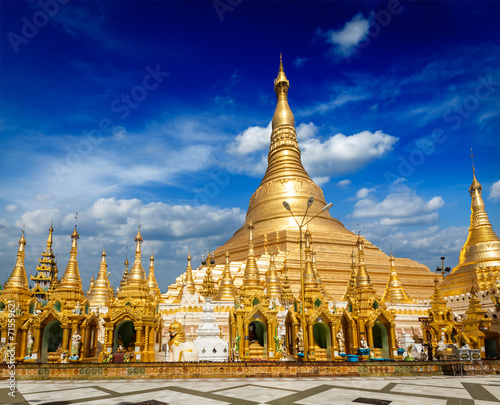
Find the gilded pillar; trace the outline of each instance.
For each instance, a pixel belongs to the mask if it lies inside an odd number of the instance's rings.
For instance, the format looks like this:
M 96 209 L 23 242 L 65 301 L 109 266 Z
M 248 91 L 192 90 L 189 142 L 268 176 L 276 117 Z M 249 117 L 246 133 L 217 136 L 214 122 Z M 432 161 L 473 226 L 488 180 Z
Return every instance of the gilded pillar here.
M 374 347 L 373 336 L 373 326 L 371 323 L 367 323 L 367 343 L 369 348 L 373 348 Z
M 62 348 L 63 352 L 64 350 L 68 350 L 69 339 L 69 335 L 70 325 L 66 324 L 61 326 L 61 327 L 63 330 Z
M 244 354 L 245 358 L 248 358 L 249 354 L 249 324 L 246 320 L 244 323 Z
M 82 359 L 88 357 L 88 337 L 87 339 L 88 334 L 87 332 L 88 328 L 86 327 L 81 329 L 81 337 L 80 354 L 80 358 Z
M 150 350 L 149 346 L 150 342 L 149 335 L 149 327 L 147 326 L 145 326 L 144 331 L 144 356 L 142 360 L 145 362 L 149 362 L 150 360 L 149 358 L 150 354 Z
M 268 328 L 267 334 L 268 338 L 267 339 L 267 354 L 268 360 L 270 357 L 270 352 L 273 352 L 273 357 L 274 355 L 274 347 L 273 343 L 274 341 L 274 337 L 272 325 L 269 321 L 267 324 L 267 330 Z
M 390 358 L 393 358 L 396 353 L 397 356 L 396 339 L 395 328 L 393 324 L 392 323 L 390 328 L 391 342 L 391 351 L 389 355 Z
M 37 326 L 33 326 L 34 346 L 33 344 L 32 358 L 34 359 L 38 359 L 39 357 L 41 344 L 40 339 L 40 335 L 41 335 L 40 331 L 40 327 L 39 325 Z
M 18 338 L 17 341 L 20 342 L 19 358 L 18 361 L 20 360 L 22 361 L 26 355 L 27 335 L 26 331 L 21 329 L 20 330 L 20 341 Z

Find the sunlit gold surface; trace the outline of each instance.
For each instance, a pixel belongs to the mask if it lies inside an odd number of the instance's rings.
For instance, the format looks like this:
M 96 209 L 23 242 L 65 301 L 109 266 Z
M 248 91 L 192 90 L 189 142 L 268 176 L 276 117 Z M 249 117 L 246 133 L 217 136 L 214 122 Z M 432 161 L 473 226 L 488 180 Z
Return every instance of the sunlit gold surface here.
M 393 255 L 391 252 L 390 263 L 390 268 L 391 272 L 390 274 L 388 283 L 381 301 L 384 302 L 394 304 L 411 304 L 415 302 L 409 297 L 399 279 L 397 273 Z
M 490 275 L 490 271 L 497 273 L 500 266 L 500 240 L 492 228 L 487 214 L 482 196 L 482 186 L 477 180 L 475 174 L 475 170 L 473 170 L 473 181 L 469 189 L 471 197 L 471 212 L 469 232 L 468 237 L 460 253 L 459 263 L 453 270 L 451 274 L 446 277 L 441 287 L 444 295 L 454 295 L 468 292 L 472 285 L 479 289 L 485 289 L 494 287 L 494 281 Z

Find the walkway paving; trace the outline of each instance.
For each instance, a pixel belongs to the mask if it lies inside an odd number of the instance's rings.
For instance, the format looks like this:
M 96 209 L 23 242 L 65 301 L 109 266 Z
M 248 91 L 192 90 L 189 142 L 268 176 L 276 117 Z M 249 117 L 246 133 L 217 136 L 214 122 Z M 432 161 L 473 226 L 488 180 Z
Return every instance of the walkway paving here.
M 73 405 L 81 404 L 92 405 L 200 405 L 257 405 L 261 404 L 276 405 L 329 405 L 333 404 L 412 405 L 428 404 L 445 405 L 491 405 L 500 403 L 500 376 L 449 377 L 445 376 L 431 377 L 400 377 L 390 378 L 374 377 L 368 378 L 354 377 L 323 378 L 201 379 L 65 381 L 17 381 L 16 399 L 12 399 L 8 394 L 8 388 L 0 388 L 0 404 Z M 6 380 L 0 382 L 6 386 Z

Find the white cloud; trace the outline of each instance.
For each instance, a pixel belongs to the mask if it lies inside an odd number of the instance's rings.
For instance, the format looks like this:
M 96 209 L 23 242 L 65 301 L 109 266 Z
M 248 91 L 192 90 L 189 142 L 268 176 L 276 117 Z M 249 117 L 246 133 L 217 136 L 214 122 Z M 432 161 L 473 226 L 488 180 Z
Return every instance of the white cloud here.
M 347 179 L 343 179 L 345 180 L 341 180 L 336 183 L 337 186 L 342 187 L 346 187 L 350 185 L 351 184 L 351 180 Z
M 10 204 L 5 207 L 5 211 L 9 212 L 13 212 L 17 210 L 18 209 L 17 205 L 13 204 Z
M 299 142 L 307 140 L 315 137 L 319 131 L 319 127 L 315 126 L 314 123 L 310 122 L 308 124 L 304 123 L 299 124 L 296 129 L 297 137 L 297 138 Z
M 272 124 L 270 121 L 266 128 L 258 126 L 250 127 L 238 135 L 233 143 L 229 145 L 229 151 L 234 154 L 244 155 L 259 151 L 269 147 L 272 128 Z
M 395 188 L 381 201 L 371 196 L 370 192 L 375 190 L 364 188 L 358 191 L 357 196 L 360 200 L 355 204 L 352 216 L 355 218 L 377 218 L 380 225 L 388 226 L 403 225 L 431 225 L 436 223 L 440 219 L 436 211 L 444 205 L 443 199 L 439 196 L 433 197 L 430 201 L 425 201 L 417 195 L 415 191 L 406 186 L 398 183 Z
M 500 180 L 497 180 L 490 188 L 490 193 L 488 197 L 489 200 L 498 201 L 500 200 Z
M 36 196 L 36 200 L 40 202 L 50 200 L 54 198 L 53 194 L 49 193 L 45 193 L 43 194 L 37 194 Z
M 375 188 L 369 188 L 371 189 L 365 188 L 361 188 L 356 194 L 356 198 L 358 199 L 362 199 L 367 198 L 372 191 L 375 191 Z
M 364 17 L 361 13 L 358 13 L 339 30 L 332 30 L 326 33 L 328 41 L 335 46 L 335 53 L 346 56 L 350 56 L 358 44 L 364 40 L 368 36 L 370 25 L 370 21 Z
M 357 134 L 348 136 L 341 134 L 337 134 L 329 138 L 323 144 L 319 139 L 313 138 L 308 140 L 301 144 L 302 154 L 302 160 L 309 173 L 314 176 L 332 176 L 354 172 L 367 165 L 376 159 L 383 157 L 392 149 L 398 138 L 391 136 L 380 131 L 373 133 L 369 131 L 364 131 Z
M 330 181 L 330 177 L 328 176 L 322 176 L 318 177 L 313 177 L 312 179 L 318 186 L 322 186 Z

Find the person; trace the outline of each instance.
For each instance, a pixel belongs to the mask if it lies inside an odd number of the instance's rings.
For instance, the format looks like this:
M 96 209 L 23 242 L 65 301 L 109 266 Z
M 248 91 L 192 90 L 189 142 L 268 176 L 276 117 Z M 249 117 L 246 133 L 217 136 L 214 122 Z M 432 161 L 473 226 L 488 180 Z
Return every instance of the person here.
M 256 341 L 258 340 L 254 325 L 250 325 L 249 328 L 249 341 L 251 342 Z

